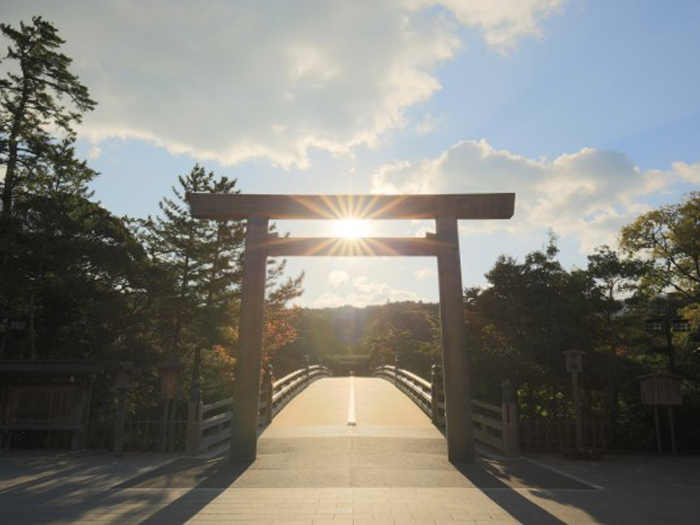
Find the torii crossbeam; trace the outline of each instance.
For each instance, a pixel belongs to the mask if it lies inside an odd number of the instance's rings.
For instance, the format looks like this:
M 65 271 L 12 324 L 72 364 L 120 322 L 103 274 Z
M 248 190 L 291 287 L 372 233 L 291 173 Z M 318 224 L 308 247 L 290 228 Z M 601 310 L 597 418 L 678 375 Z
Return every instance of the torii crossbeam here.
M 256 195 L 195 193 L 188 195 L 192 216 L 199 219 L 247 220 L 239 331 L 239 345 L 236 368 L 230 461 L 235 462 L 255 461 L 257 451 L 257 429 L 259 389 L 263 334 L 263 314 L 267 256 L 436 256 L 438 261 L 441 333 L 448 455 L 451 462 L 474 462 L 474 454 L 471 397 L 465 331 L 458 229 L 458 220 L 510 219 L 514 213 L 515 193 L 443 195 Z M 360 239 L 280 237 L 267 231 L 270 219 L 335 219 L 435 219 L 436 231 L 421 238 L 364 238 Z

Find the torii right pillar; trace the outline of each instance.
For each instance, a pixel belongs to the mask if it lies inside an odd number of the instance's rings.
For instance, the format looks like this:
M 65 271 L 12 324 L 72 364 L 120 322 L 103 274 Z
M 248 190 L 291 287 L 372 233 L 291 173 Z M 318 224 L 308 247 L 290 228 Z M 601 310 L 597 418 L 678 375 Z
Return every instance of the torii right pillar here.
M 441 337 L 445 401 L 446 433 L 448 445 L 448 458 L 453 463 L 474 462 L 475 458 L 468 356 L 466 345 L 466 338 L 457 216 L 441 215 L 436 218 L 436 232 L 435 237 L 437 249 L 440 307 Z

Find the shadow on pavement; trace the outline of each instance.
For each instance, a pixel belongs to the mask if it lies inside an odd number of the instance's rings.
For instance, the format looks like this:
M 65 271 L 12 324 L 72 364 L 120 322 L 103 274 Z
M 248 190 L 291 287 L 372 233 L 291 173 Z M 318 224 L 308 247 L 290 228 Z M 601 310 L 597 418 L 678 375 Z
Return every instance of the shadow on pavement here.
M 682 525 L 697 525 L 700 521 L 700 457 L 685 456 L 676 458 L 668 457 L 662 458 L 651 456 L 611 456 L 604 461 L 585 461 L 565 460 L 555 456 L 544 456 L 539 460 L 558 470 L 564 470 L 574 477 L 587 480 L 598 485 L 596 491 L 570 490 L 553 490 L 543 487 L 532 487 L 527 496 L 548 507 L 554 506 L 560 510 L 562 518 L 568 522 L 588 522 L 612 524 L 657 525 L 665 524 Z M 502 503 L 495 498 L 501 498 L 504 509 L 517 505 L 506 493 L 484 492 L 493 500 Z
M 510 490 L 500 491 L 487 489 L 482 492 L 512 517 L 520 523 L 536 525 L 565 525 L 566 523 L 536 504 L 532 502 L 514 490 Z
M 217 457 L 209 460 L 182 458 L 156 470 L 131 479 L 112 488 L 115 489 L 144 488 L 168 488 L 175 487 L 197 489 L 224 489 L 230 487 L 239 477 L 245 473 L 252 464 L 251 462 L 236 464 L 229 463 L 225 457 Z M 173 484 L 174 479 L 178 482 Z
M 201 509 L 205 507 L 235 482 L 242 474 L 246 472 L 252 463 L 244 463 L 232 464 L 224 457 L 219 457 L 192 468 L 192 460 L 185 459 L 176 461 L 171 467 L 173 476 L 183 476 L 191 483 L 191 487 L 187 492 L 158 511 L 142 522 L 146 524 L 167 523 L 183 523 L 197 515 Z M 143 476 L 131 480 L 115 488 L 127 489 L 131 486 L 139 485 L 141 489 L 149 486 L 149 481 L 157 486 L 157 478 L 140 480 Z
M 523 496 L 514 489 L 526 480 L 521 479 L 522 469 L 509 469 L 503 466 L 502 462 L 490 461 L 480 459 L 475 463 L 452 464 L 458 471 L 475 486 L 481 489 L 483 493 L 512 517 L 521 523 L 543 525 L 564 525 L 565 523 Z M 542 473 L 537 473 L 532 480 L 541 483 Z M 552 479 L 549 475 L 545 474 L 545 478 Z M 536 477 L 540 477 L 539 482 Z
M 151 513 L 154 507 L 165 504 L 169 495 L 145 490 L 141 493 L 110 490 L 116 479 L 128 477 L 138 471 L 140 464 L 127 461 L 121 461 L 105 456 L 92 456 L 85 458 L 54 459 L 50 457 L 24 462 L 21 456 L 6 458 L 0 464 L 0 477 L 6 482 L 16 479 L 17 483 L 3 487 L 0 491 L 0 523 L 31 523 L 78 522 L 96 515 L 113 515 L 123 521 L 139 522 Z
M 396 471 L 395 459 L 383 451 L 383 459 L 373 454 L 367 456 L 362 445 L 357 446 L 347 467 L 350 476 L 337 480 L 328 477 L 333 471 L 325 471 L 322 479 L 315 477 L 320 473 L 313 469 L 302 469 L 292 460 L 296 455 L 285 449 L 268 446 L 278 454 L 262 454 L 257 464 L 229 464 L 224 456 L 207 460 L 183 458 L 114 487 L 126 495 L 130 489 L 179 489 L 185 491 L 181 496 L 153 515 L 147 522 L 182 521 L 189 519 L 228 488 L 240 486 L 291 488 L 318 486 L 333 486 L 359 488 L 384 488 L 414 486 L 437 487 L 462 487 L 479 489 L 496 504 L 518 521 L 528 523 L 559 525 L 563 522 L 519 493 L 517 489 L 525 488 L 545 491 L 561 489 L 576 492 L 588 492 L 595 489 L 591 486 L 523 459 L 508 459 L 498 460 L 483 458 L 472 464 L 451 464 L 427 443 L 415 448 L 422 451 L 430 450 L 431 454 L 420 454 L 415 458 L 406 454 L 407 442 L 401 451 L 405 463 L 402 469 Z M 358 440 L 371 448 L 377 448 L 376 441 Z M 265 468 L 272 457 L 279 468 Z M 287 471 L 296 471 L 295 477 L 289 477 Z M 308 455 L 304 454 L 298 458 L 308 460 Z M 293 447 L 287 440 L 286 447 Z

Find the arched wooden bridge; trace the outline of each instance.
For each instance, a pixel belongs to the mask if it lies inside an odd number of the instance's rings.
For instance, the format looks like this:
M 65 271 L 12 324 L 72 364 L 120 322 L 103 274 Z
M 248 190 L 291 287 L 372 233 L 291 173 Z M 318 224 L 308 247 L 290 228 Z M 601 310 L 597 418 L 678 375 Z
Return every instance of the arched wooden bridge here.
M 267 439 L 290 437 L 384 436 L 421 439 L 430 438 L 442 442 L 445 424 L 445 402 L 442 390 L 442 379 L 434 366 L 431 382 L 397 366 L 382 366 L 375 370 L 374 377 L 330 377 L 330 371 L 325 367 L 314 365 L 294 372 L 276 381 L 267 372 L 263 377 L 260 391 L 259 410 L 259 422 L 261 445 Z M 476 440 L 497 452 L 511 457 L 518 455 L 518 438 L 514 404 L 506 402 L 500 406 L 473 400 L 472 416 Z M 227 399 L 194 409 L 198 415 L 189 434 L 188 453 L 192 455 L 206 453 L 210 448 L 225 445 L 230 437 L 230 408 L 233 400 Z

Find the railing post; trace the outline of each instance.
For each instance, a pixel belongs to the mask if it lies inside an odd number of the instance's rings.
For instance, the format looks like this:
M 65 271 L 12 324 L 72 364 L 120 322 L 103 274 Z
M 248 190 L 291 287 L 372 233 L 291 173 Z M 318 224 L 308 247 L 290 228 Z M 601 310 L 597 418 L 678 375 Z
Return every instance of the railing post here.
M 126 414 L 126 398 L 127 394 L 126 390 L 119 390 L 117 410 L 115 421 L 115 429 L 113 453 L 114 457 L 121 457 L 123 452 L 125 422 Z
M 398 388 L 399 382 L 399 360 L 398 355 L 397 355 L 394 360 L 394 366 L 395 364 L 394 371 L 394 383 Z
M 310 379 L 310 360 L 308 355 L 304 355 L 303 358 L 304 367 L 305 371 L 305 383 L 308 383 Z
M 503 449 L 504 454 L 508 457 L 516 457 L 520 455 L 519 434 L 517 408 L 517 399 L 516 394 L 509 379 L 503 382 L 502 405 L 502 427 Z
M 440 407 L 440 402 L 443 397 L 443 384 L 442 371 L 440 365 L 434 363 L 431 368 L 431 418 L 434 425 L 441 426 L 444 420 L 442 411 Z
M 113 453 L 114 457 L 121 457 L 123 451 L 126 414 L 127 407 L 126 406 L 127 396 L 131 387 L 130 380 L 130 376 L 133 366 L 132 362 L 124 362 L 120 364 L 120 369 L 117 375 L 115 387 L 117 392 L 117 410 L 115 416 L 114 441 Z
M 191 456 L 198 454 L 201 440 L 202 404 L 201 399 L 191 398 L 188 403 L 187 439 L 186 448 L 186 455 Z
M 191 456 L 198 454 L 200 446 L 202 430 L 201 431 L 202 413 L 201 390 L 200 374 L 201 362 L 201 350 L 198 346 L 195 350 L 193 368 L 191 389 L 188 404 L 187 438 L 186 443 L 186 455 Z
M 265 414 L 265 418 L 268 423 L 272 422 L 273 412 L 273 384 L 272 386 L 273 370 L 272 365 L 266 364 L 264 367 L 263 381 L 263 385 L 266 404 Z

